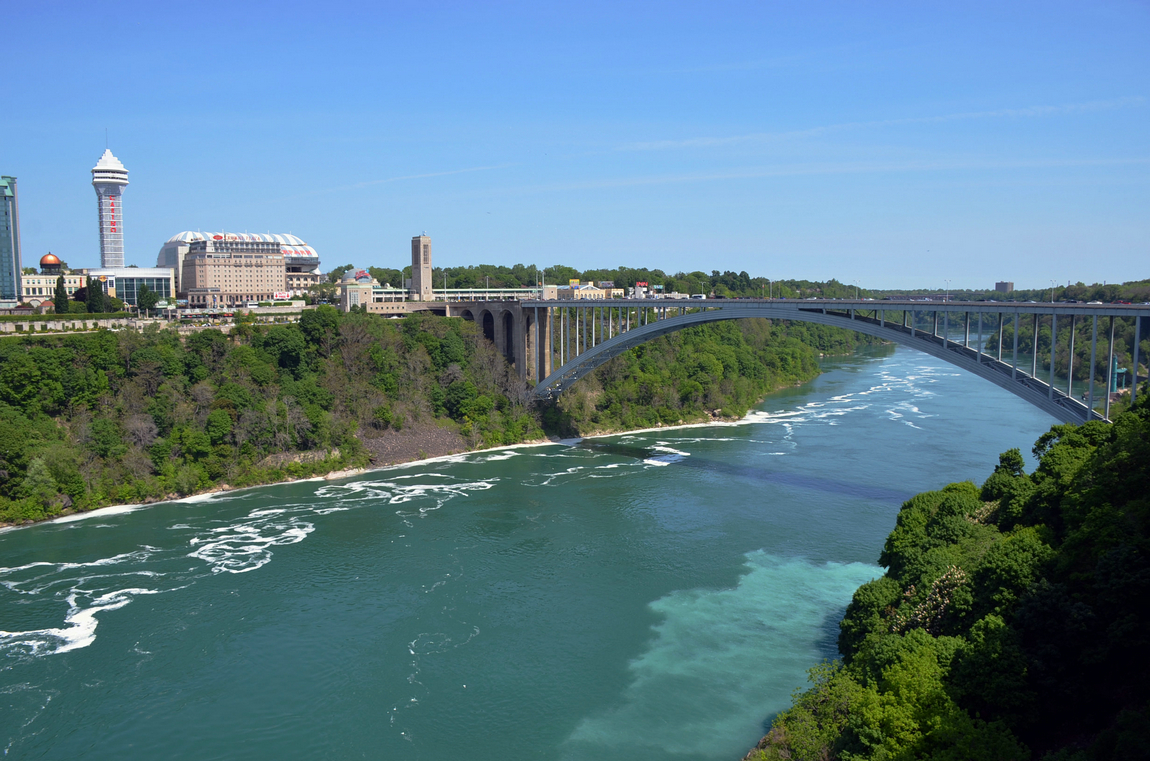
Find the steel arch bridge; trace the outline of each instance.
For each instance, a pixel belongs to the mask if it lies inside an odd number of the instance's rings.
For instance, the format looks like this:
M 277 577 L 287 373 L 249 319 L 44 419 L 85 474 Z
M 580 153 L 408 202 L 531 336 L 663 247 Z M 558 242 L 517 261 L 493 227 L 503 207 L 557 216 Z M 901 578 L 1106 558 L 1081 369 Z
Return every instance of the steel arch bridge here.
M 1102 411 L 1095 410 L 1094 383 L 1088 383 L 1079 397 L 1074 394 L 1074 329 L 1079 320 L 1091 321 L 1091 368 L 1098 367 L 1099 318 L 1109 318 L 1109 324 L 1103 323 L 1105 349 L 1109 355 L 1105 373 L 1107 390 L 1111 388 L 1114 359 L 1115 320 L 1133 319 L 1135 335 L 1132 357 L 1136 374 L 1143 324 L 1150 328 L 1150 305 L 897 301 L 732 299 L 683 302 L 660 300 L 566 301 L 525 301 L 518 304 L 527 322 L 522 374 L 539 380 L 532 393 L 538 399 L 554 398 L 590 372 L 629 349 L 684 328 L 712 322 L 757 317 L 815 323 L 852 330 L 924 352 L 1000 386 L 1065 423 L 1109 419 L 1110 394 L 1106 392 Z M 1019 366 L 1018 337 L 1030 323 L 1037 348 L 1040 325 L 1051 329 L 1049 373 L 1043 372 L 1036 351 L 1030 358 L 1030 368 Z M 1058 379 L 1053 371 L 1059 326 L 1071 329 L 1069 379 Z M 1012 347 L 1003 347 L 1004 325 L 1013 325 Z M 994 354 L 984 351 L 988 338 L 996 332 L 999 340 Z M 549 373 L 553 359 L 562 366 Z M 1131 384 L 1131 402 L 1135 397 L 1137 383 Z

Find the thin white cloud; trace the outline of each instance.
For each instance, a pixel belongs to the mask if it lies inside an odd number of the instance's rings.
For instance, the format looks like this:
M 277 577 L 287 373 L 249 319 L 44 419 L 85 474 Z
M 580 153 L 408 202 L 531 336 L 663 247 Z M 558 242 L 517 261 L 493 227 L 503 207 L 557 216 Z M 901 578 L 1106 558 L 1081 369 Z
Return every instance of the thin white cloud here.
M 1045 159 L 1006 161 L 971 159 L 895 162 L 856 162 L 752 167 L 722 171 L 667 175 L 642 176 L 541 186 L 525 189 L 530 192 L 582 190 L 765 178 L 802 176 L 899 173 L 954 171 L 1041 169 L 1119 166 L 1150 166 L 1150 156 L 1109 159 Z
M 1143 105 L 1147 99 L 1142 96 L 1130 96 L 1118 99 L 1070 104 L 956 113 L 932 116 L 842 123 L 812 127 L 807 129 L 773 133 L 767 132 L 731 136 L 703 137 L 674 140 L 663 140 L 631 143 L 619 146 L 617 150 L 630 151 L 641 151 L 713 147 L 752 142 L 763 142 L 815 136 L 840 131 L 917 124 L 944 123 L 954 121 L 1003 118 L 1030 118 L 1064 114 L 1098 111 Z

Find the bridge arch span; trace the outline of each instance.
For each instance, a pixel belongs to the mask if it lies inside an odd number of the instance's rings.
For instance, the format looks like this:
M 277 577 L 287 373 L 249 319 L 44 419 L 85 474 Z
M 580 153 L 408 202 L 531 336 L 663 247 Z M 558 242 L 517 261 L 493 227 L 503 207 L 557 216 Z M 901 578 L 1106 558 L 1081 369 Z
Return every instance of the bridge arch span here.
M 757 317 L 808 322 L 848 329 L 917 350 L 945 361 L 1009 391 L 1062 421 L 1080 423 L 1088 419 L 1105 419 L 1081 402 L 1037 379 L 1020 372 L 1010 364 L 938 336 L 877 319 L 860 317 L 852 310 L 848 313 L 827 312 L 825 308 L 792 309 L 782 312 L 777 304 L 743 304 L 699 311 L 655 321 L 622 333 L 578 355 L 538 383 L 533 393 L 537 399 L 554 398 L 589 373 L 628 350 L 659 337 L 693 326 L 720 321 Z M 931 307 L 923 304 L 920 311 L 930 311 Z M 867 309 L 873 310 L 882 306 L 869 305 Z

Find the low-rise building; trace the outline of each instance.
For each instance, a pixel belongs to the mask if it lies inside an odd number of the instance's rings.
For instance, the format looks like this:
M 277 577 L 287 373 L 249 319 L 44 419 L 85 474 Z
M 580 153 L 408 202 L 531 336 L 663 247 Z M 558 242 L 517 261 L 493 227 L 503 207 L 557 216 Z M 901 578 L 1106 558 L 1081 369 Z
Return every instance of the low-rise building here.
M 54 302 L 56 285 L 60 275 L 64 277 L 65 290 L 69 299 L 73 298 L 77 291 L 86 287 L 88 276 L 99 282 L 108 296 L 118 298 L 128 305 L 136 306 L 139 290 L 146 286 L 162 299 L 171 299 L 176 292 L 174 271 L 169 268 L 140 268 L 136 267 L 86 268 L 73 271 L 65 271 L 58 257 L 50 253 L 40 259 L 40 275 L 26 275 L 22 277 L 23 302 L 34 308 Z
M 346 273 L 340 283 L 340 310 L 346 312 L 352 307 L 360 308 L 370 313 L 391 314 L 405 312 L 404 305 L 409 299 L 410 293 L 409 289 L 394 288 L 389 284 L 382 285 L 365 270 L 353 270 Z
M 58 278 L 63 274 L 65 281 L 65 290 L 70 299 L 78 289 L 86 286 L 86 276 L 63 271 L 61 261 L 54 255 L 49 253 L 40 259 L 40 275 L 22 275 L 21 280 L 21 301 L 34 308 L 53 301 Z
M 145 268 L 133 267 L 118 267 L 114 268 L 95 268 L 78 270 L 83 275 L 92 277 L 101 282 L 107 295 L 121 299 L 125 304 L 136 306 L 138 293 L 142 287 L 146 287 L 162 299 L 172 299 L 176 293 L 175 271 L 168 267 Z
M 557 288 L 557 298 L 563 300 L 563 299 L 576 300 L 601 300 L 606 298 L 606 291 L 591 284 L 582 284 L 580 285 L 571 285 Z
M 995 283 L 995 291 L 1001 293 L 1009 293 L 1013 292 L 1014 288 L 1014 282 L 1001 281 Z

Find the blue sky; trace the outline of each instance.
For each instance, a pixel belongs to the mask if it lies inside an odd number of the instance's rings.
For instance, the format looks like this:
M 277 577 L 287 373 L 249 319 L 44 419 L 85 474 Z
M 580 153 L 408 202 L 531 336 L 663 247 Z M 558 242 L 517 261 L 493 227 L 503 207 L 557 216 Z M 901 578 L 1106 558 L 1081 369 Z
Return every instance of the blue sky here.
M 26 265 L 50 249 L 74 266 L 98 265 L 96 205 L 89 174 L 106 141 L 131 172 L 124 198 L 126 259 L 150 266 L 164 240 L 183 229 L 294 232 L 318 249 L 325 268 L 345 263 L 399 267 L 407 263 L 411 235 L 431 234 L 436 264 L 503 263 L 658 266 L 668 271 L 730 269 L 773 278 L 838 279 L 875 287 L 986 287 L 1003 278 L 1024 286 L 1150 278 L 1150 7 L 1145 3 L 595 3 L 164 3 L 4 2 L 6 58 L 0 173 L 18 176 Z

